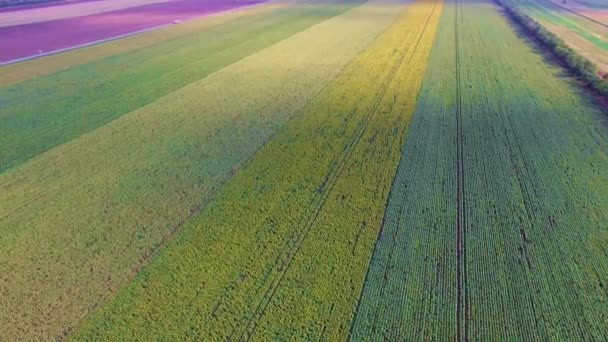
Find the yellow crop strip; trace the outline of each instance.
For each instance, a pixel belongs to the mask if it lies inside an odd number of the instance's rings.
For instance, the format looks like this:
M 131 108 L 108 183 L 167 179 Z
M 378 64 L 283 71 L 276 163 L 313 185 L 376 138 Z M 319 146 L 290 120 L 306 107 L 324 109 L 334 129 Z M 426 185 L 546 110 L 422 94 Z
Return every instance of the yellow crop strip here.
M 231 180 L 200 217 L 190 223 L 128 287 L 95 314 L 74 337 L 81 338 L 121 339 L 153 337 L 184 338 L 278 340 L 301 339 L 343 340 L 347 335 L 382 218 L 384 206 L 426 67 L 442 6 L 442 1 L 420 1 L 409 5 L 402 16 L 356 59 L 316 98 L 271 141 L 257 153 L 255 159 Z M 376 4 L 377 16 L 388 10 L 398 11 L 399 7 Z M 362 17 L 373 15 L 369 10 L 351 23 L 357 27 Z
M 364 81 L 375 69 L 400 63 L 375 108 L 370 108 L 370 120 L 352 154 L 344 163 L 317 217 L 274 295 L 264 314 L 257 324 L 259 328 L 250 330 L 257 340 L 269 340 L 279 332 L 286 332 L 285 337 L 308 337 L 312 334 L 332 341 L 345 340 L 357 300 L 362 287 L 369 260 L 382 218 L 388 193 L 415 105 L 418 92 L 421 86 L 442 8 L 442 1 L 420 1 L 411 5 L 399 21 L 378 40 L 377 45 L 358 61 L 355 72 L 364 77 L 357 83 L 362 94 L 369 85 Z M 386 58 L 391 55 L 403 54 L 403 61 Z M 340 97 L 329 100 L 340 104 Z

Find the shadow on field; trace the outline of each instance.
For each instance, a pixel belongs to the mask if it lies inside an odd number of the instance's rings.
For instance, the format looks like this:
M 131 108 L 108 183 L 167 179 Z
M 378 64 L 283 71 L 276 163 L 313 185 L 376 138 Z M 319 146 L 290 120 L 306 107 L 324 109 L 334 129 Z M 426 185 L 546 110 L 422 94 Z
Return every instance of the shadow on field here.
M 563 62 L 537 38 L 531 35 L 518 23 L 510 17 L 502 6 L 494 3 L 498 13 L 507 21 L 520 40 L 530 48 L 535 53 L 541 56 L 544 63 L 548 65 L 555 76 L 564 81 L 570 86 L 572 92 L 578 95 L 584 101 L 585 105 L 596 108 L 604 114 L 600 119 L 603 124 L 608 127 L 608 98 L 600 95 L 592 89 L 583 81 Z

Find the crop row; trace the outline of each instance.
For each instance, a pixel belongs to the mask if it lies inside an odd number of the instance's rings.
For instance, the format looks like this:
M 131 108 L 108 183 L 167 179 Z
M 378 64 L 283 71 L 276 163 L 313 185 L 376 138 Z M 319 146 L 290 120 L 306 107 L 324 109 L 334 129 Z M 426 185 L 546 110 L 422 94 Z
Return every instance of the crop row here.
M 295 35 L 168 95 L 147 106 L 125 115 L 75 140 L 68 142 L 0 175 L 0 280 L 2 296 L 0 312 L 0 328 L 8 339 L 15 336 L 49 339 L 72 326 L 130 276 L 162 242 L 208 202 L 222 185 L 243 164 L 381 32 L 393 21 L 393 15 L 370 5 L 333 18 Z M 361 16 L 356 25 L 352 25 L 356 16 Z
M 116 339 L 156 335 L 171 338 L 250 339 L 258 340 L 319 339 L 345 339 L 361 287 L 372 245 L 380 223 L 389 186 L 425 69 L 441 5 L 424 1 L 408 5 L 405 13 L 364 52 L 358 57 L 316 98 L 271 141 L 257 153 L 253 161 L 230 181 L 207 210 L 184 229 L 134 281 L 91 318 L 77 337 Z M 352 27 L 360 25 L 362 20 L 396 15 L 402 7 L 378 2 L 353 11 Z
M 608 111 L 577 89 L 577 83 L 563 79 L 563 70 L 536 52 L 524 38 L 518 36 L 492 4 L 480 5 L 464 5 L 462 25 L 462 81 L 465 145 L 467 213 L 467 281 L 470 312 L 469 335 L 470 339 L 486 339 L 492 336 L 524 340 L 551 338 L 562 340 L 604 340 L 608 300 L 602 285 L 608 277 L 606 254 L 608 215 L 607 188 L 599 186 L 608 181 L 605 171 L 608 166 L 608 134 L 605 117 Z M 473 50 L 484 50 L 485 54 L 476 54 Z

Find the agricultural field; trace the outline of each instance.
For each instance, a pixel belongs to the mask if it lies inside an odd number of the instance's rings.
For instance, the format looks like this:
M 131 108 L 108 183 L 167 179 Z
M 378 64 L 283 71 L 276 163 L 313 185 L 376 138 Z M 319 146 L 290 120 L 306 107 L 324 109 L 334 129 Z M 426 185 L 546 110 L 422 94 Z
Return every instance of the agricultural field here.
M 27 11 L 17 11 L 0 13 L 0 64 L 47 54 L 127 35 L 172 24 L 197 17 L 257 4 L 264 1 L 258 0 L 184 0 L 159 1 L 155 0 L 151 3 L 141 2 L 131 3 L 122 3 L 106 8 L 100 7 L 96 1 L 79 3 L 68 5 L 37 8 Z
M 37 5 L 41 5 L 46 3 L 49 2 L 56 1 L 54 0 L 0 0 L 0 11 L 6 8 L 12 8 L 10 9 L 23 5 L 30 5 L 33 7 Z
M 505 0 L 539 22 L 548 29 L 562 39 L 577 52 L 591 61 L 603 72 L 608 72 L 608 3 L 588 1 L 580 3 L 575 0 L 570 0 L 565 3 L 560 0 Z
M 19 7 L 10 7 L 0 11 L 0 27 L 21 25 L 62 19 L 108 12 L 135 7 L 170 1 L 171 0 L 108 0 L 97 4 L 87 1 L 75 2 L 55 1 L 49 2 L 42 5 L 23 8 Z
M 0 67 L 0 332 L 8 341 L 55 340 L 129 341 L 134 340 L 379 341 L 408 340 L 608 340 L 608 101 L 585 87 L 491 0 L 284 0 L 248 2 L 227 0 L 57 1 L 0 10 L 0 58 L 6 41 L 19 40 L 11 28 L 52 24 L 48 34 L 60 34 L 68 24 L 107 33 L 114 24 L 94 26 L 90 20 L 127 13 L 144 21 L 181 15 L 190 20 L 134 35 Z M 545 8 L 562 4 L 507 0 L 540 20 L 554 15 Z M 571 11 L 602 5 L 586 0 Z M 83 30 L 82 38 L 93 42 L 96 32 Z
M 284 21 L 286 17 L 280 14 L 289 14 L 294 12 L 286 9 L 288 2 L 273 2 L 273 4 L 263 4 L 250 8 L 246 11 L 235 11 L 208 17 L 203 20 L 194 20 L 152 31 L 140 35 L 136 35 L 91 46 L 86 48 L 73 50 L 59 54 L 49 55 L 43 58 L 23 63 L 16 63 L 8 64 L 0 68 L 0 87 L 6 87 L 33 78 L 48 75 L 71 68 L 107 58 L 124 54 L 174 40 L 179 42 L 192 44 L 193 37 L 200 34 L 202 38 L 208 39 L 213 36 L 206 31 L 211 31 L 217 35 L 222 35 L 233 30 L 242 30 L 249 25 L 254 25 L 250 29 L 255 31 L 261 20 L 269 20 L 268 13 L 272 12 L 274 16 L 280 17 Z M 320 16 L 319 18 L 311 21 L 303 27 L 314 24 L 318 20 L 322 20 L 325 16 Z M 281 27 L 288 35 L 294 32 Z M 178 50 L 178 46 L 172 46 L 173 50 Z M 282 35 L 275 33 L 279 40 Z M 184 63 L 183 59 L 177 59 L 180 63 Z M 189 36 L 191 40 L 181 39 Z M 318 7 L 308 5 L 310 9 Z M 163 53 L 170 54 L 171 50 Z M 269 25 L 269 27 L 278 28 L 275 26 Z M 282 8 L 282 11 L 275 11 Z M 273 20 L 271 24 L 277 22 Z
M 353 306 L 359 292 L 395 166 L 404 133 L 412 114 L 416 91 L 421 83 L 441 9 L 441 3 L 430 2 L 412 5 L 370 48 L 354 61 L 313 101 L 258 153 L 253 161 L 225 187 L 209 210 L 183 229 L 181 235 L 164 249 L 153 263 L 119 296 L 88 322 L 77 338 L 130 339 L 137 337 L 151 338 L 158 335 L 173 338 L 211 337 L 215 339 L 342 339 L 347 335 Z M 130 318 L 126 331 L 114 322 Z M 165 301 L 169 293 L 179 293 L 179 300 Z M 188 329 L 172 324 L 176 320 L 181 321 Z M 222 266 L 209 268 L 203 260 Z M 193 308 L 187 312 L 180 312 L 184 306 Z M 205 279 L 216 279 L 213 283 L 205 284 Z
M 393 21 L 395 5 L 380 6 L 372 3 L 346 12 L 348 5 L 327 3 L 292 7 L 283 25 L 314 22 L 318 23 L 214 73 L 125 114 L 90 132 L 78 131 L 81 136 L 1 173 L 0 203 L 9 204 L 0 208 L 2 235 L 2 282 L 12 295 L 4 299 L 12 310 L 2 310 L 2 330 L 17 336 L 27 329 L 33 336 L 58 335 L 122 282 L 167 237 L 200 209 L 226 180 L 356 55 Z M 43 107 L 37 105 L 30 115 L 35 118 L 35 109 L 45 108 L 53 125 L 64 130 L 74 118 L 64 118 L 66 111 L 58 108 L 56 116 L 51 116 L 51 106 L 83 99 L 84 94 L 72 88 L 73 95 L 62 98 L 54 91 Z M 15 124 L 13 130 L 21 129 L 21 136 L 29 135 L 35 128 L 25 117 L 28 112 L 6 111 L 2 112 L 25 124 Z M 107 110 L 114 104 L 126 105 L 110 95 L 121 83 L 112 79 L 108 97 L 102 105 L 87 101 L 92 107 Z M 229 56 L 223 49 L 217 49 L 218 63 L 226 63 Z M 48 87 L 58 83 L 34 79 L 26 82 Z M 23 96 L 25 92 L 9 87 L 3 94 Z M 149 77 L 155 73 L 144 68 L 154 65 L 152 60 L 143 67 L 142 77 Z M 82 118 L 73 127 L 80 129 L 94 120 Z M 192 64 L 214 67 L 210 60 L 195 60 Z M 45 124 L 33 139 L 41 139 L 49 124 Z M 136 97 L 125 83 L 125 98 Z M 69 77 L 71 69 L 49 77 Z M 236 38 L 247 39 L 246 44 L 256 43 L 241 32 Z M 75 70 L 68 84 L 84 74 Z M 40 142 L 56 143 L 55 135 Z M 258 42 L 264 42 L 263 31 L 258 31 Z M 14 100 L 15 108 L 23 108 L 22 101 Z M 154 86 L 167 86 L 162 80 L 156 80 Z M 89 96 L 103 101 L 100 92 Z M 99 70 L 97 65 L 85 65 L 90 70 Z M 269 39 L 275 34 L 287 32 L 268 31 Z M 53 254 L 59 245 L 62 251 L 60 255 Z M 13 269 L 21 270 L 17 276 L 10 273 Z M 192 48 L 192 44 L 184 44 L 184 49 Z M 187 81 L 183 73 L 178 81 Z M 24 146 L 32 141 L 24 137 Z M 117 63 L 113 58 L 102 62 Z M 273 14 L 280 21 L 281 15 Z
M 574 0 L 570 1 L 558 0 L 549 0 L 558 5 L 563 9 L 571 12 L 583 17 L 589 17 L 589 20 L 594 20 L 600 23 L 604 24 L 608 24 L 608 3 L 602 0 Z

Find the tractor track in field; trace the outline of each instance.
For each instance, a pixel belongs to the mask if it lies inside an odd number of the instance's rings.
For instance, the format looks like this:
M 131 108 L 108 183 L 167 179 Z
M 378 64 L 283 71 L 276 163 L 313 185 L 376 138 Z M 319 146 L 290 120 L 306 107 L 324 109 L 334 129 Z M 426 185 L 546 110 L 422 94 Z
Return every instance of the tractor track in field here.
M 279 269 L 271 281 L 270 285 L 265 292 L 257 306 L 251 318 L 243 325 L 237 325 L 246 327 L 238 336 L 237 340 L 250 340 L 258 326 L 256 322 L 264 315 L 274 296 L 291 265 L 292 261 L 306 239 L 342 172 L 344 168 L 365 132 L 369 123 L 376 113 L 381 102 L 401 65 L 410 49 L 404 49 L 395 62 L 380 87 L 380 91 L 370 109 L 357 129 L 354 136 L 345 148 L 343 153 L 339 159 L 331 163 L 337 166 L 330 169 L 322 185 L 321 195 L 313 206 L 313 210 L 304 223 L 304 228 L 296 239 L 296 243 L 287 253 Z M 415 52 L 424 34 L 434 12 L 437 4 L 435 3 L 426 20 L 423 28 L 412 50 Z M 236 329 L 234 329 L 229 338 L 230 340 L 234 339 Z
M 456 309 L 457 341 L 468 341 L 468 333 L 467 326 L 469 313 L 468 306 L 466 279 L 466 212 L 464 189 L 465 180 L 464 159 L 463 125 L 462 106 L 461 75 L 460 58 L 459 27 L 458 23 L 462 15 L 460 8 L 459 0 L 455 0 L 454 4 L 455 8 L 455 25 L 454 29 L 455 39 L 455 61 L 456 95 L 456 136 L 457 154 L 456 158 L 457 166 L 457 191 L 456 195 L 457 213 L 456 237 L 457 287 L 457 305 Z

